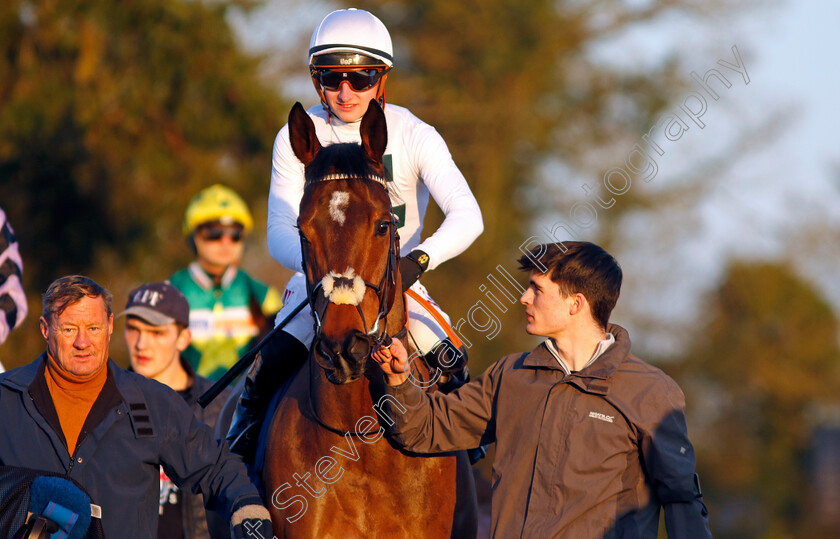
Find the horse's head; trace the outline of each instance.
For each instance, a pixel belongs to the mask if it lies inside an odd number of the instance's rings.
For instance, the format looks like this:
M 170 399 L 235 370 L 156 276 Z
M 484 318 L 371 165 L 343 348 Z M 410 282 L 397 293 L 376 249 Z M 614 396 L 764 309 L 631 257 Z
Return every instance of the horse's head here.
M 313 122 L 298 102 L 289 116 L 289 136 L 294 153 L 305 166 L 306 181 L 300 207 L 298 226 L 300 230 L 303 260 L 312 311 L 315 317 L 316 334 L 311 351 L 332 383 L 350 383 L 364 375 L 372 348 L 401 329 L 405 323 L 402 299 L 398 289 L 399 242 L 396 232 L 397 225 L 386 187 L 383 156 L 387 142 L 387 132 L 384 112 L 374 100 L 360 122 L 361 144 L 336 144 L 321 148 Z

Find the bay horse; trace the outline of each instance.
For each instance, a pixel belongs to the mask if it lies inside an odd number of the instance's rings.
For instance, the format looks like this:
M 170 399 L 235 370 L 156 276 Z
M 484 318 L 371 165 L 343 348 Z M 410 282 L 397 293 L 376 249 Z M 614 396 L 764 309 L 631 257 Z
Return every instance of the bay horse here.
M 436 455 L 416 455 L 395 448 L 384 434 L 389 419 L 380 414 L 383 374 L 369 356 L 375 347 L 405 336 L 406 313 L 399 272 L 399 240 L 386 184 L 383 157 L 387 141 L 386 119 L 380 105 L 373 100 L 360 123 L 361 144 L 334 144 L 321 148 L 313 122 L 298 102 L 289 113 L 289 136 L 294 153 L 305 166 L 305 183 L 298 221 L 310 306 L 315 319 L 316 335 L 306 364 L 296 372 L 279 403 L 269 428 L 264 475 L 266 495 L 276 537 L 298 538 L 413 537 L 421 538 L 476 537 L 477 504 L 471 467 L 465 452 Z M 412 362 L 415 379 L 429 380 L 428 368 L 419 361 Z

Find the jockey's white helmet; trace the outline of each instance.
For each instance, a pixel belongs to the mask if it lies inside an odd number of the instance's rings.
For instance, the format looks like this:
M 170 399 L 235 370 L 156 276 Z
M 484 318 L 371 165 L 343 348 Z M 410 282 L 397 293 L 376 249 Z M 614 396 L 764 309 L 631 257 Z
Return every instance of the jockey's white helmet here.
M 334 11 L 326 16 L 315 29 L 310 39 L 309 56 L 309 65 L 313 67 L 345 67 L 382 66 L 389 68 L 393 66 L 393 49 L 390 35 L 386 27 L 376 16 L 365 10 L 352 8 Z

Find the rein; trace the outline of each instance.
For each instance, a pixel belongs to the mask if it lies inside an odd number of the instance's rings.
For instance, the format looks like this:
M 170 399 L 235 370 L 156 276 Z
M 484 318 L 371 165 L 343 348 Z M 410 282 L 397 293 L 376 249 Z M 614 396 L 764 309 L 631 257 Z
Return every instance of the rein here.
M 393 306 L 396 290 L 395 273 L 397 265 L 396 253 L 397 249 L 396 236 L 397 221 L 389 198 L 389 212 L 391 219 L 388 224 L 389 232 L 389 248 L 385 270 L 377 285 L 363 279 L 366 288 L 373 290 L 379 303 L 376 319 L 370 328 L 361 307 L 361 301 L 355 306 L 371 345 L 371 351 L 377 347 L 390 344 L 392 338 L 401 338 L 407 334 L 406 326 L 393 336 L 389 335 L 387 329 L 387 315 Z M 315 320 L 315 335 L 313 343 L 320 337 L 322 330 L 322 321 L 331 302 L 324 296 L 325 300 L 322 311 L 317 308 L 317 292 L 322 283 L 311 283 L 307 266 L 310 242 L 297 223 L 301 242 L 302 267 L 306 280 L 308 301 Z M 314 389 L 313 385 L 315 373 L 313 369 L 314 359 L 310 358 L 309 389 L 308 402 L 311 413 L 320 426 L 340 436 L 350 435 L 355 437 L 368 436 L 380 432 L 381 427 L 367 432 L 350 431 L 333 427 L 324 422 L 319 414 L 313 397 Z M 307 187 L 320 182 L 342 180 L 365 180 L 377 182 L 387 191 L 387 182 L 380 176 L 371 174 L 367 176 L 354 176 L 343 173 L 334 173 L 317 180 L 307 181 Z
M 363 432 L 353 431 L 341 429 L 328 425 L 321 417 L 316 406 L 316 402 L 313 398 L 314 389 L 313 384 L 314 378 L 316 374 L 313 370 L 313 366 L 315 362 L 312 358 L 309 358 L 309 382 L 308 401 L 310 412 L 319 425 L 329 431 L 343 437 L 349 435 L 353 437 L 364 437 L 373 435 L 381 431 L 382 427 Z M 393 336 L 393 338 L 400 338 L 403 334 L 407 333 L 407 327 L 404 327 L 399 333 Z M 418 370 L 418 378 L 423 382 L 421 374 Z

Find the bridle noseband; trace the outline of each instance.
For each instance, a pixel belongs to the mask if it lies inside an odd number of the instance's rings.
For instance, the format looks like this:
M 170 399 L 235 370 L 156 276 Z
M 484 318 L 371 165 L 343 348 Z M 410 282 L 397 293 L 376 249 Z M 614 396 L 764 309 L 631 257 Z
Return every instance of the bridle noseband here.
M 355 305 L 361 319 L 365 333 L 373 348 L 389 344 L 392 338 L 387 331 L 387 315 L 393 305 L 396 291 L 395 274 L 397 262 L 396 258 L 397 246 L 396 241 L 397 218 L 393 212 L 393 207 L 388 196 L 390 220 L 387 224 L 389 229 L 389 250 L 385 270 L 378 284 L 363 280 L 365 287 L 373 290 L 377 297 L 379 304 L 377 316 L 370 328 L 361 307 L 361 301 Z M 315 341 L 320 337 L 322 330 L 322 321 L 331 302 L 327 300 L 320 311 L 317 307 L 317 290 L 322 284 L 310 282 L 309 273 L 307 269 L 307 262 L 310 242 L 297 222 L 301 243 L 302 265 L 305 274 L 308 299 L 314 319 L 315 331 Z M 381 177 L 373 174 L 366 176 L 356 176 L 340 173 L 334 173 L 319 179 L 307 182 L 307 187 L 322 182 L 340 180 L 351 180 L 374 181 L 383 187 L 387 193 L 388 189 L 385 180 Z M 401 328 L 399 335 L 404 334 L 405 328 Z

